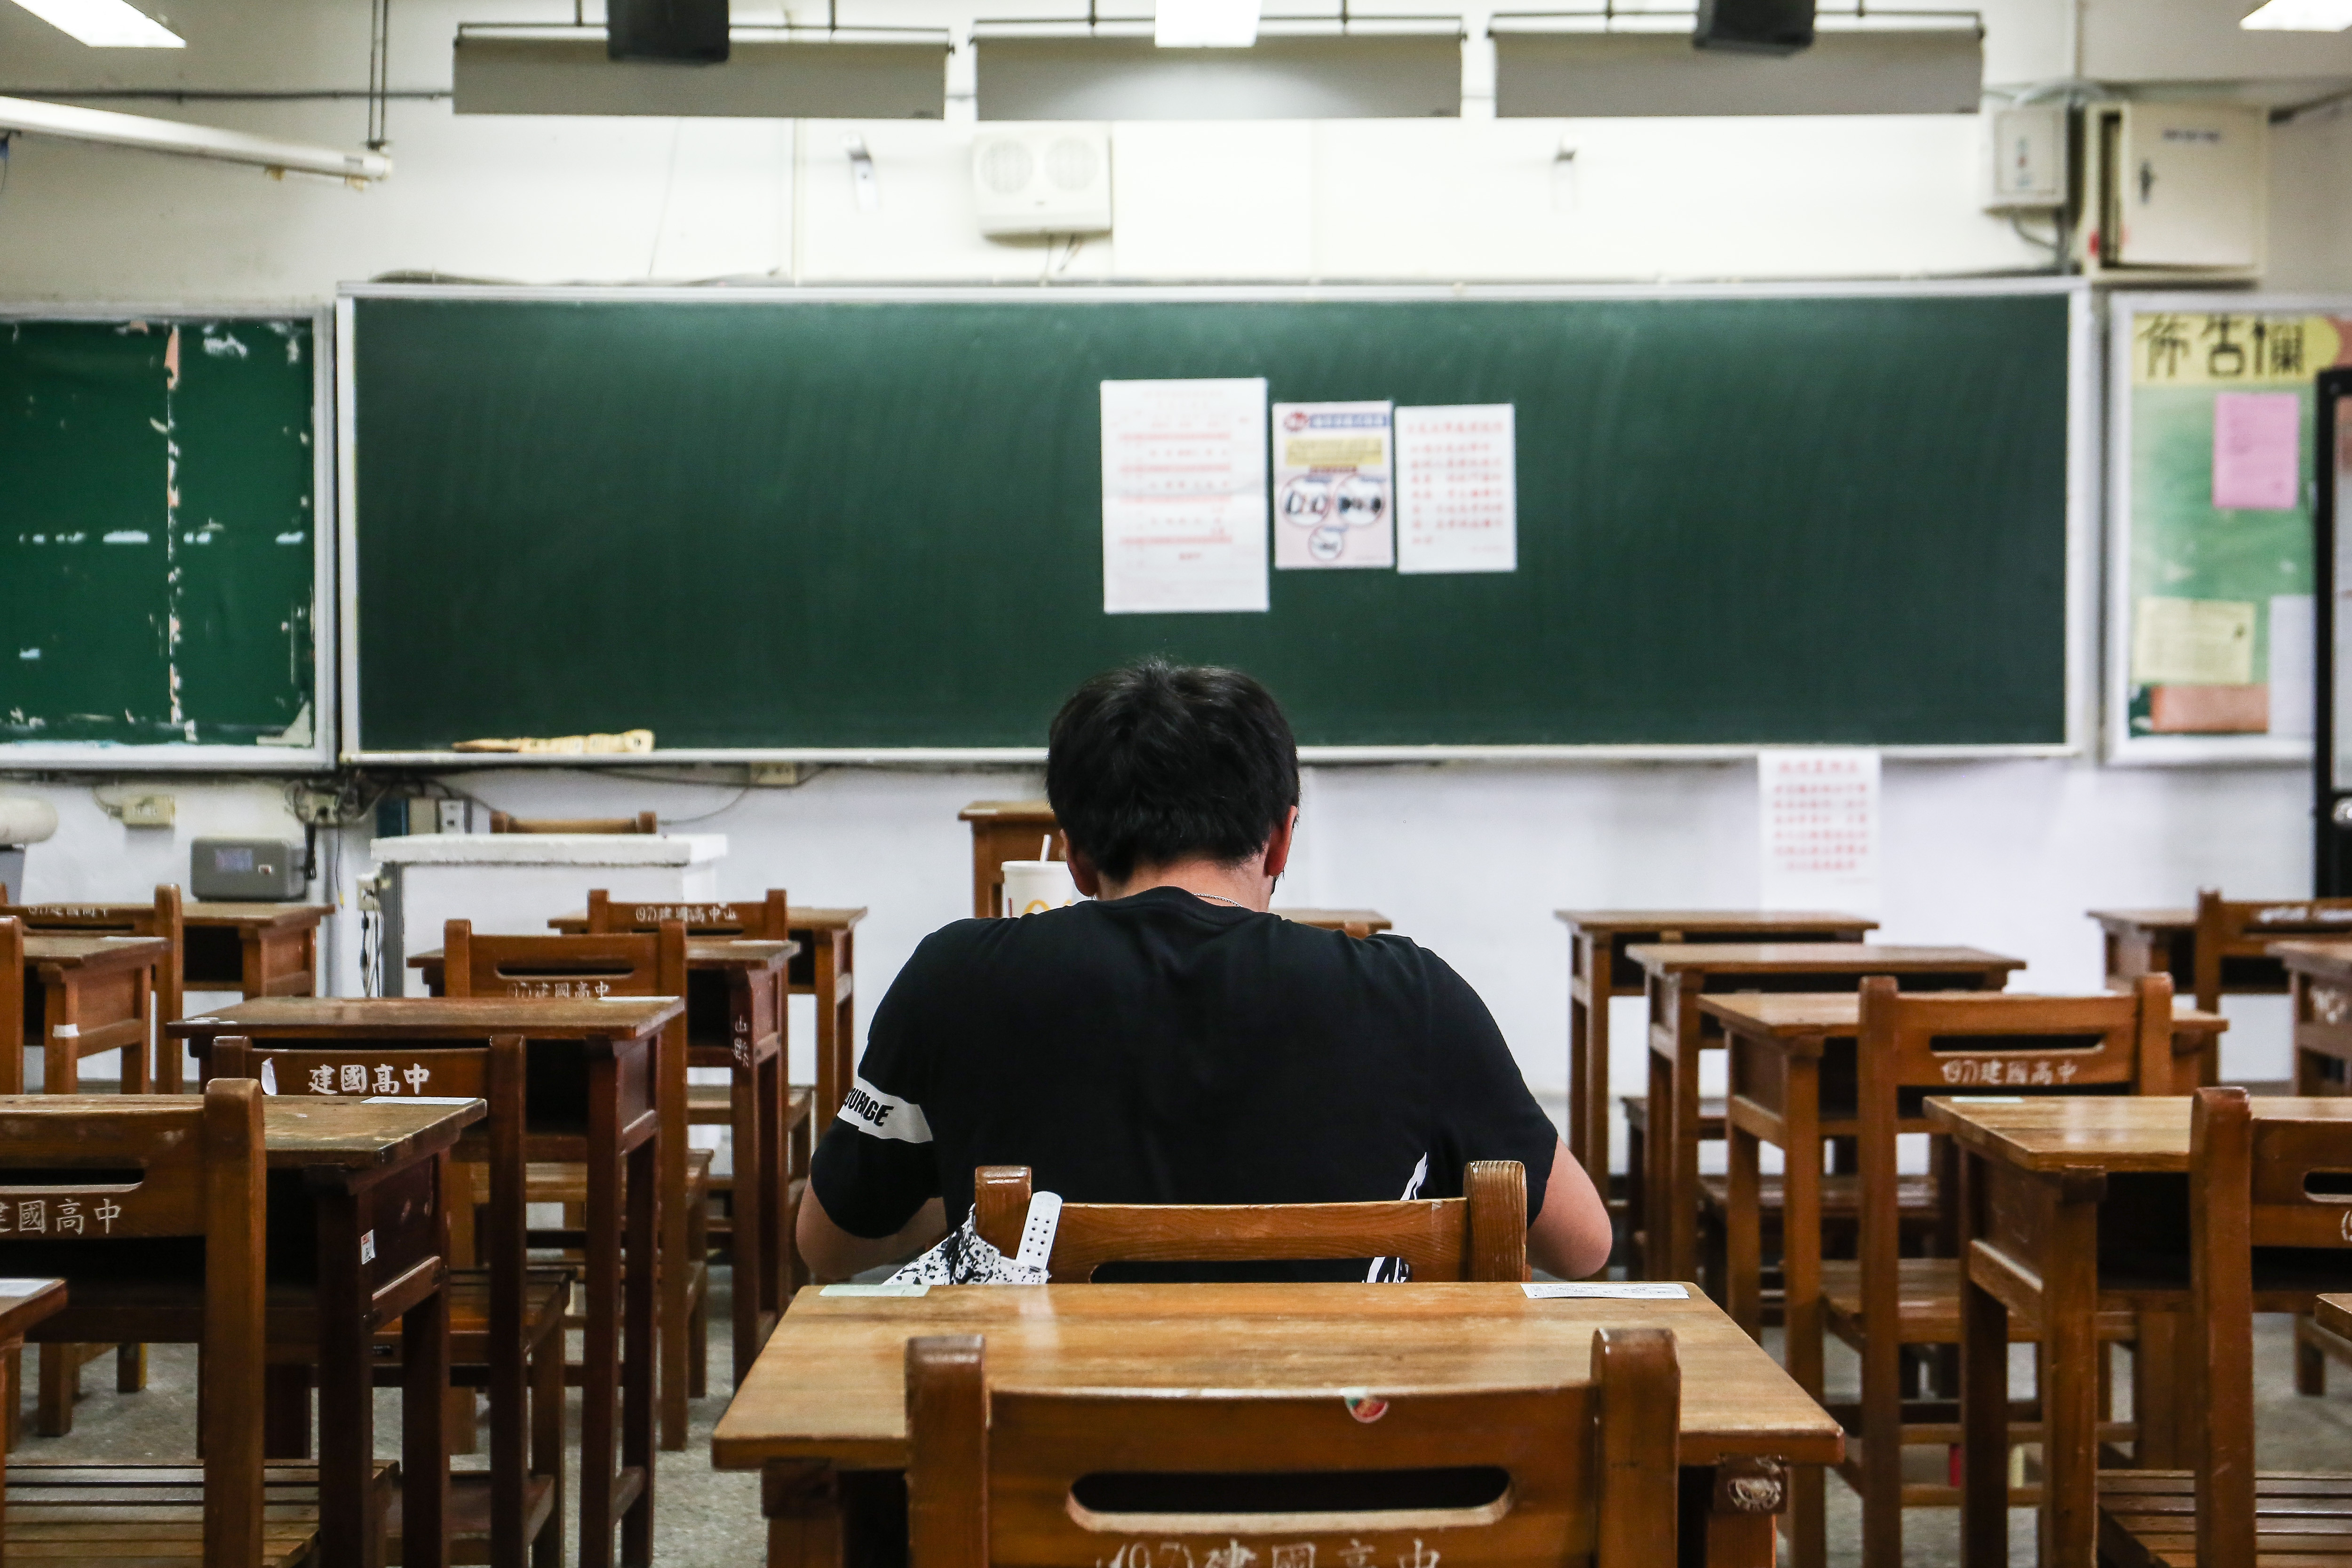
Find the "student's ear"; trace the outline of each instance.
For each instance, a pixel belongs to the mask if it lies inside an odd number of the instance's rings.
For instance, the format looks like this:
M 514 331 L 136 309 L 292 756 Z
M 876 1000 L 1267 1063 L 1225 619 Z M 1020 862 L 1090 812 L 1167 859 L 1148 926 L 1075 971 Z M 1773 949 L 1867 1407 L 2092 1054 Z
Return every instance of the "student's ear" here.
M 1089 858 L 1074 847 L 1068 847 L 1066 853 L 1068 865 L 1073 880 L 1080 893 L 1087 898 L 1092 899 L 1100 897 L 1101 877 Z
M 1288 809 L 1285 818 L 1269 837 L 1264 851 L 1262 868 L 1264 874 L 1271 878 L 1278 878 L 1285 872 L 1294 842 L 1296 830 L 1299 816 L 1299 808 L 1294 805 Z

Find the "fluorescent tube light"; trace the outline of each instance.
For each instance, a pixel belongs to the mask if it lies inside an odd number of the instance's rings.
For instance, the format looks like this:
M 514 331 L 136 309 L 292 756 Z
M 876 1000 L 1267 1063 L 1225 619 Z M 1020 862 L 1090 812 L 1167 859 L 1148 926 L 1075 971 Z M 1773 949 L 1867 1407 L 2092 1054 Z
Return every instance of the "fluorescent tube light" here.
M 2271 0 L 2240 20 L 2241 29 L 2328 32 L 2341 31 L 2352 26 L 2352 0 Z
M 391 173 L 391 159 L 377 153 L 355 153 L 154 118 L 0 96 L 0 130 L 252 164 L 273 170 L 293 170 L 358 181 L 383 179 Z
M 1154 42 L 1160 47 L 1248 47 L 1256 43 L 1262 0 L 1160 0 L 1156 8 Z
M 184 48 L 184 40 L 124 0 L 16 0 L 21 6 L 85 45 L 97 47 Z

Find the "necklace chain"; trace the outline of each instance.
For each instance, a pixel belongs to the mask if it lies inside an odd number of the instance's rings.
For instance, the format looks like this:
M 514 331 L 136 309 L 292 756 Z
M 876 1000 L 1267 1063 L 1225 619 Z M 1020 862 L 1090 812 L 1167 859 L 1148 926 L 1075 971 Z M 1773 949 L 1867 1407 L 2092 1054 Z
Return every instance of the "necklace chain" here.
M 1205 900 L 1211 900 L 1245 910 L 1249 907 L 1240 901 L 1224 896 L 1213 893 L 1195 893 L 1196 897 Z

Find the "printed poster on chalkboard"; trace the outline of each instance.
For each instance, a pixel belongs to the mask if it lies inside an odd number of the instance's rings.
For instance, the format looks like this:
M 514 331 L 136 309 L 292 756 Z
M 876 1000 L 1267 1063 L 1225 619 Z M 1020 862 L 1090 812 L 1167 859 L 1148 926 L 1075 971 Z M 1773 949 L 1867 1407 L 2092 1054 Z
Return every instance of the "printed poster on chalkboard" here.
M 1103 577 L 1105 614 L 1263 611 L 1269 609 L 1265 438 L 1267 383 L 1262 378 L 1101 382 Z
M 1395 416 L 1400 507 L 1399 572 L 1406 574 L 1516 572 L 1516 498 L 1515 405 L 1506 405 L 1397 407 Z
M 1272 422 L 1275 457 L 1275 564 L 1277 569 L 1385 568 L 1394 564 L 1391 405 L 1384 401 L 1275 405 Z

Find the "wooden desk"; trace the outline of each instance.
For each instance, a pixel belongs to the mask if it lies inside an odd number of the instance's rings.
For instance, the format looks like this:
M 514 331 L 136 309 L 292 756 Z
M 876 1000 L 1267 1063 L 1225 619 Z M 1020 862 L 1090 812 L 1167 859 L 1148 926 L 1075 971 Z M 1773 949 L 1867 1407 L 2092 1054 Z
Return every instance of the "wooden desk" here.
M 1838 1425 L 1696 1290 L 1689 1300 L 1531 1300 L 1517 1284 L 940 1286 L 917 1298 L 802 1292 L 714 1434 L 711 1458 L 719 1469 L 762 1469 L 770 1568 L 834 1568 L 842 1559 L 835 1472 L 904 1469 L 908 1460 L 902 1346 L 916 1334 L 984 1333 L 992 1379 L 1024 1387 L 1447 1386 L 1538 1383 L 1584 1365 L 1594 1327 L 1633 1323 L 1674 1328 L 1682 1376 L 1681 1450 L 1687 1496 L 1705 1487 L 1704 1541 L 1686 1541 L 1685 1561 L 1766 1567 L 1773 1559 L 1773 1515 L 1782 1504 L 1781 1466 L 1834 1463 L 1843 1446 Z
M 1570 950 L 1569 1026 L 1569 1145 L 1604 1196 L 1610 1188 L 1610 998 L 1643 993 L 1643 973 L 1625 955 L 1633 945 L 1779 942 L 1860 942 L 1878 922 L 1853 916 L 1808 911 L 1631 910 L 1557 910 L 1554 917 L 1567 926 Z
M 2352 1295 L 2324 1295 L 2318 1300 L 2315 1316 L 2320 1326 L 2341 1337 L 2352 1338 Z
M 2199 915 L 2194 907 L 2086 910 L 2102 928 L 2105 980 L 2109 988 L 2125 989 L 2142 973 L 2170 973 L 2179 994 L 2194 996 L 2197 990 Z M 2218 994 L 2279 994 L 2291 989 L 2285 968 L 2273 958 L 2225 951 L 2218 978 Z M 2283 900 L 2261 911 L 2276 916 L 2284 931 L 2281 941 L 2269 945 L 2275 956 L 2288 942 L 2325 944 L 2328 938 L 2313 928 L 2336 924 L 2336 919 L 2316 920 L 2311 900 Z M 2345 937 L 2352 940 L 2352 926 L 2346 926 Z
M 992 918 L 1003 915 L 1003 866 L 1006 860 L 1039 858 L 1041 848 L 1055 851 L 1046 858 L 1066 858 L 1067 850 L 1050 803 L 1044 800 L 974 802 L 959 813 L 959 819 L 971 825 L 973 860 L 973 913 L 976 918 Z
M 2352 942 L 2284 941 L 2271 945 L 2287 980 L 2292 997 L 2293 1090 L 2298 1096 L 2352 1095 Z
M 1699 997 L 1709 992 L 1825 992 L 1855 988 L 1869 974 L 1893 974 L 1905 990 L 2000 990 L 2024 961 L 1965 947 L 1895 946 L 1857 942 L 1821 943 L 1683 943 L 1631 946 L 1625 954 L 1643 973 L 1650 1006 L 1649 1055 L 1651 1131 L 1643 1258 L 1646 1272 L 1654 1278 L 1686 1279 L 1696 1273 L 1700 1056 L 1703 1049 L 1721 1045 L 1720 1033 L 1698 1008 Z
M 1762 1277 L 1759 1146 L 1769 1142 L 1783 1150 L 1782 1265 L 1785 1362 L 1796 1383 L 1816 1399 L 1822 1397 L 1825 1336 L 1822 1304 L 1822 1190 L 1824 1153 L 1831 1139 L 1857 1137 L 1862 1130 L 1857 1103 L 1860 997 L 1855 992 L 1811 994 L 1740 994 L 1701 996 L 1700 1013 L 1722 1032 L 1730 1054 L 1726 1116 L 1729 1173 L 1726 1222 L 1727 1310 L 1744 1331 L 1761 1337 Z M 2177 1081 L 2183 1089 L 2193 1086 L 2210 1043 L 2226 1027 L 2226 1019 L 2176 1005 L 2173 1045 Z M 1792 1537 L 1797 1563 L 1821 1562 L 1819 1471 L 1797 1477 Z M 1902 1118 L 1896 1124 L 1903 1132 L 1940 1131 L 1924 1118 Z M 2134 1357 L 2136 1386 L 2154 1369 L 2149 1357 Z M 2146 1413 L 2153 1405 L 2153 1384 L 2138 1391 L 2135 1409 Z M 1947 1215 L 1954 1212 L 1954 1194 L 1939 1193 Z M 1827 1104 L 1822 1095 L 1824 1076 L 1834 1086 Z
M 2031 1304 L 2030 1282 L 2039 1280 L 2043 1475 L 2040 1560 L 2049 1568 L 2095 1568 L 2097 1531 L 2097 1380 L 2094 1321 L 2104 1301 L 2150 1315 L 2186 1310 L 2191 1100 L 2184 1097 L 1931 1098 L 1925 1103 L 1928 1121 L 1950 1135 L 1961 1156 L 1960 1256 L 1967 1260 L 1962 1284 L 1963 1561 L 1974 1567 L 2007 1562 L 2008 1318 Z M 2252 1100 L 2252 1114 L 2352 1117 L 2352 1103 L 2337 1098 Z M 2265 1298 L 2257 1282 L 2256 1310 L 2284 1310 Z
M 24 1093 L 24 1049 L 36 1044 L 44 1047 L 44 1092 L 77 1093 L 80 1060 L 120 1048 L 123 1052 L 121 1083 L 124 1092 L 142 1092 L 148 1086 L 156 969 L 170 957 L 170 943 L 163 938 L 35 935 L 24 937 L 23 1005 L 13 1016 L 0 1007 L 0 1094 Z M 20 1018 L 22 1032 L 10 1040 L 7 1031 Z
M 247 1000 L 266 996 L 316 994 L 317 989 L 317 935 L 320 925 L 332 911 L 332 906 L 246 902 L 191 901 L 183 908 L 185 934 L 184 984 L 189 990 L 236 990 Z
M 813 995 L 816 1000 L 814 1121 L 821 1127 L 836 1116 L 854 1078 L 854 929 L 868 913 L 866 908 L 793 906 L 789 910 L 790 934 L 799 949 L 787 968 L 790 994 Z M 550 928 L 562 934 L 583 934 L 589 929 L 586 911 L 578 910 L 550 920 Z M 637 905 L 637 919 L 660 918 L 646 912 L 657 908 L 673 908 L 693 933 L 698 905 L 661 906 Z
M 343 1047 L 370 1039 L 399 1040 L 413 1047 L 438 1039 L 481 1041 L 500 1035 L 524 1035 L 529 1047 L 526 1157 L 586 1164 L 585 1268 L 580 1290 L 586 1320 L 582 1428 L 581 1559 L 583 1568 L 611 1568 L 614 1526 L 625 1531 L 624 1556 L 633 1563 L 650 1561 L 653 1517 L 655 1268 L 622 1268 L 624 1252 L 642 1261 L 655 1256 L 657 1119 L 653 1057 L 660 1030 L 686 1006 L 677 997 L 591 1000 L 277 997 L 257 1000 L 169 1026 L 208 1066 L 212 1040 L 226 1034 L 279 1041 L 306 1040 Z

